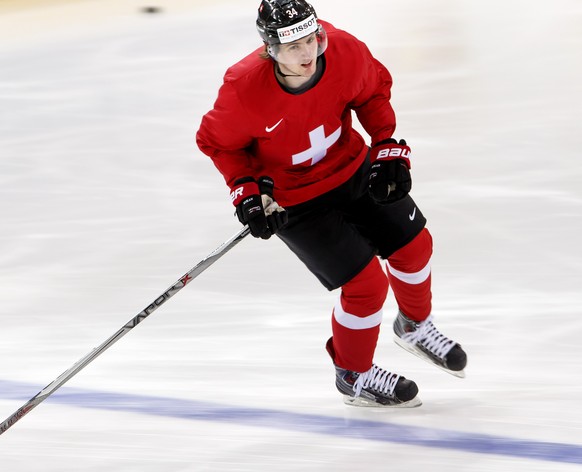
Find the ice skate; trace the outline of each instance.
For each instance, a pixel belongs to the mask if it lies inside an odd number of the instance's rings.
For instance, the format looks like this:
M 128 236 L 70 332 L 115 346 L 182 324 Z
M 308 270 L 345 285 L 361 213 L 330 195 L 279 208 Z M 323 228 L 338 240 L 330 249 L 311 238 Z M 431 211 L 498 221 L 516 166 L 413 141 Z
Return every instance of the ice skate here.
M 386 371 L 374 365 L 366 372 L 360 373 L 344 369 L 334 364 L 336 371 L 336 387 L 344 396 L 344 403 L 354 406 L 363 407 L 396 407 L 407 408 L 420 406 L 422 401 L 417 397 L 418 389 L 416 383 L 397 374 Z M 327 344 L 327 349 L 333 360 L 333 347 L 330 339 Z
M 394 340 L 399 346 L 451 374 L 461 378 L 465 377 L 464 369 L 467 363 L 467 355 L 459 344 L 440 333 L 432 322 L 432 315 L 422 322 L 416 322 L 406 317 L 400 310 L 393 326 L 395 336 Z

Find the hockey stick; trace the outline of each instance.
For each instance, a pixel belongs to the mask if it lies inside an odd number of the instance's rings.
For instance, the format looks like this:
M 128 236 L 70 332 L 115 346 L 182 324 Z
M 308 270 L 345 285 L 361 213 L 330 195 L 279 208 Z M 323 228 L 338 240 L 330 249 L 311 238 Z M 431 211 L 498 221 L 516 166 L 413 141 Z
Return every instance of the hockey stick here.
M 169 288 L 113 335 L 86 355 L 66 371 L 59 376 L 0 424 L 0 434 L 2 434 L 12 426 L 26 414 L 47 398 L 121 338 L 145 319 L 159 307 L 230 250 L 250 233 L 248 226 L 244 226 L 241 230 L 207 256 Z

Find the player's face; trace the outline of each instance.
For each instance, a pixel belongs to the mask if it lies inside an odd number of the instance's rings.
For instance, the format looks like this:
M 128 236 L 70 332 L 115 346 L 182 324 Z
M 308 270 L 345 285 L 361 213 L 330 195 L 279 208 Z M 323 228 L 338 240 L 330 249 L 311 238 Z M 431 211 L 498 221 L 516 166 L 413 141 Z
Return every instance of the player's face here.
M 316 62 L 318 54 L 318 43 L 315 32 L 292 43 L 278 45 L 278 49 L 276 59 L 279 64 L 284 66 L 287 70 L 300 75 L 308 77 L 315 73 L 316 67 Z

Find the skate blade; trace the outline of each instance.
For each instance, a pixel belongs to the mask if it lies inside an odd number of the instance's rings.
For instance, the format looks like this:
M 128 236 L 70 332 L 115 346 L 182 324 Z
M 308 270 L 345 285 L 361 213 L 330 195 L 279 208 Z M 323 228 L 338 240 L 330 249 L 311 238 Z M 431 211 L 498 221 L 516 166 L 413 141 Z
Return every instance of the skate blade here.
M 461 378 L 465 378 L 465 374 L 464 370 L 458 371 L 453 371 L 443 366 L 436 363 L 427 355 L 421 350 L 417 348 L 413 345 L 404 341 L 395 334 L 394 339 L 395 343 L 399 345 L 400 347 L 422 359 L 434 366 L 456 377 Z
M 344 394 L 343 400 L 346 405 L 357 407 L 374 408 L 380 408 L 384 409 L 389 408 L 412 408 L 421 406 L 422 404 L 421 400 L 417 397 L 407 402 L 400 403 L 388 405 L 381 404 L 358 397 L 352 397 Z

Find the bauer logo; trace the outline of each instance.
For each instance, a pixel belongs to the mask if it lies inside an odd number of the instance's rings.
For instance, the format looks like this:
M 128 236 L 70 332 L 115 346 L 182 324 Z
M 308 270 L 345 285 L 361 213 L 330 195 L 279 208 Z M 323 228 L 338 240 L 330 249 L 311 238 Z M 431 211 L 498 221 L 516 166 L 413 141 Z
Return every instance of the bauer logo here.
M 242 186 L 237 188 L 231 192 L 231 202 L 233 202 L 234 203 L 237 199 L 242 197 L 243 195 L 244 187 Z
M 316 19 L 314 15 L 310 15 L 308 18 L 300 22 L 284 28 L 277 29 L 279 39 L 282 44 L 289 43 L 308 35 L 316 31 L 317 31 L 318 27 Z
M 404 148 L 389 148 L 383 149 L 378 153 L 377 159 L 392 158 L 402 157 L 405 158 L 410 158 L 411 151 Z

